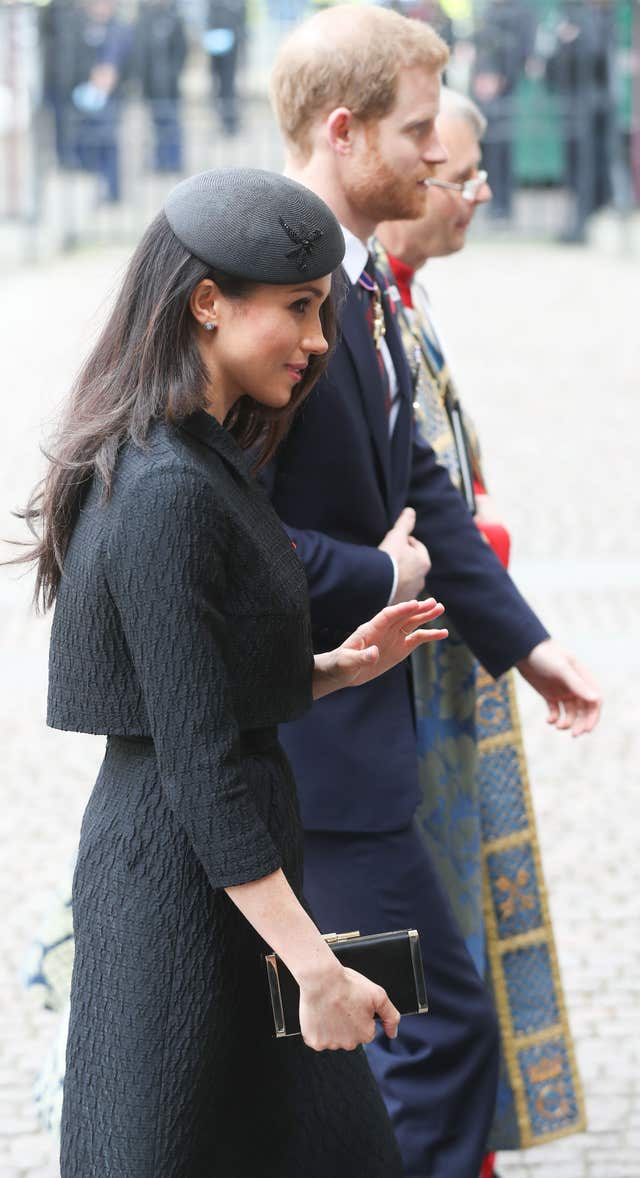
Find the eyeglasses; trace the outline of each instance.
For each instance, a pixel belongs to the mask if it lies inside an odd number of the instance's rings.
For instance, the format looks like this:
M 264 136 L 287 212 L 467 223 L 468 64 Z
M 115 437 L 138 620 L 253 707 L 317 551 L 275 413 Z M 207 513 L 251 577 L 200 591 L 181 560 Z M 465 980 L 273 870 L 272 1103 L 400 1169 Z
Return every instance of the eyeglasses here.
M 472 202 L 477 200 L 480 191 L 487 181 L 489 174 L 485 171 L 479 171 L 476 176 L 463 182 L 449 182 L 432 178 L 427 178 L 424 182 L 425 186 L 454 190 L 460 192 L 465 200 Z

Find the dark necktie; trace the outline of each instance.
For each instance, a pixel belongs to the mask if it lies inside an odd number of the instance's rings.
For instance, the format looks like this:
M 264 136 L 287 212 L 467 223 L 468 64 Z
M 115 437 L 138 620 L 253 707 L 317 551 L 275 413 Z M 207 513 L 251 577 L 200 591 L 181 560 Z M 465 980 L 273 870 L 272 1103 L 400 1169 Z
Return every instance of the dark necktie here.
M 374 271 L 372 262 L 369 257 L 368 264 L 369 268 L 363 270 L 357 282 L 364 292 L 364 303 L 366 319 L 374 345 L 382 384 L 387 414 L 391 411 L 391 389 L 389 377 L 381 347 L 381 342 L 385 332 L 385 324 L 381 293 L 377 280 L 373 277 Z

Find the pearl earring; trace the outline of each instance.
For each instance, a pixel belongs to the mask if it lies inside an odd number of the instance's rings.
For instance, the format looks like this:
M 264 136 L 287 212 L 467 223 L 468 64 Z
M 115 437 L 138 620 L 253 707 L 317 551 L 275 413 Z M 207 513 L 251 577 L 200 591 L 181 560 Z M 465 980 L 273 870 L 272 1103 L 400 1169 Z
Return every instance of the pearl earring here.
M 209 331 L 210 332 L 214 331 L 216 326 L 213 322 L 206 322 L 204 325 L 205 330 Z

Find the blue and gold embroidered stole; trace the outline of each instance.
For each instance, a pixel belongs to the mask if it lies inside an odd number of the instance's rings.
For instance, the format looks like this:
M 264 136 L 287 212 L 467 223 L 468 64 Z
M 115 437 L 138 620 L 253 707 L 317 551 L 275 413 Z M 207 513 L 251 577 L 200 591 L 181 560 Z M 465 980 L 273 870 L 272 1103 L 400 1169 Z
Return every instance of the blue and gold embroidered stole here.
M 446 643 L 421 648 L 413 656 L 421 794 L 418 819 L 472 957 L 494 994 L 501 1030 L 502 1056 L 496 1113 L 489 1144 L 491 1149 L 520 1149 L 580 1131 L 585 1127 L 583 1099 L 567 1017 L 545 888 L 512 672 L 493 682 L 447 620 L 452 635 Z M 456 486 L 464 492 L 459 450 L 448 408 L 459 400 L 425 297 L 414 312 L 402 307 L 388 259 L 379 242 L 375 243 L 376 264 L 388 279 L 388 297 L 394 297 L 403 341 L 414 381 L 414 409 L 418 425 Z M 478 442 L 470 421 L 464 418 L 472 471 L 483 483 Z

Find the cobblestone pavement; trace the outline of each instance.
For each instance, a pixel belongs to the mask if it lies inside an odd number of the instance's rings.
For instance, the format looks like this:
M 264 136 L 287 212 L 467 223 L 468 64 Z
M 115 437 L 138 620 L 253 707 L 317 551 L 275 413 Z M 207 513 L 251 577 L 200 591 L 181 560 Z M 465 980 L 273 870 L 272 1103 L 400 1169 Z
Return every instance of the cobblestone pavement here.
M 493 491 L 514 531 L 517 578 L 550 627 L 593 669 L 607 692 L 603 724 L 593 737 L 576 742 L 545 728 L 543 705 L 523 686 L 521 702 L 546 870 L 577 1054 L 586 1090 L 589 1129 L 585 1134 L 499 1161 L 505 1178 L 640 1178 L 640 923 L 640 885 L 638 773 L 640 737 L 636 691 L 640 666 L 640 540 L 638 533 L 637 439 L 640 433 L 638 386 L 637 272 L 632 262 L 592 251 L 500 243 L 472 246 L 457 258 L 431 265 L 431 288 L 465 397 L 480 429 Z M 2 672 L 0 683 L 2 879 L 3 920 L 0 926 L 0 1178 L 56 1178 L 53 1146 L 34 1120 L 31 1091 L 37 1065 L 54 1031 L 54 1017 L 31 1007 L 18 981 L 20 963 L 54 886 L 75 846 L 81 812 L 101 755 L 101 739 L 46 731 L 43 718 L 48 621 L 34 617 L 29 608 L 31 581 L 3 569 L 0 579 Z M 79 254 L 38 270 L 23 270 L 0 282 L 4 342 L 0 450 L 1 534 L 19 534 L 19 525 L 8 522 L 8 509 L 22 503 L 39 469 L 37 449 L 77 362 L 94 334 L 125 255 L 114 251 Z

